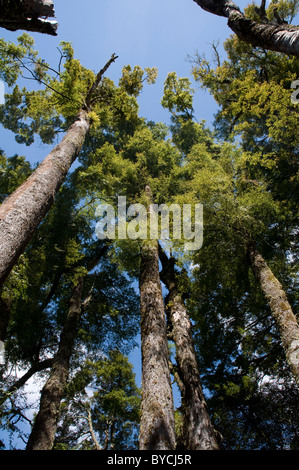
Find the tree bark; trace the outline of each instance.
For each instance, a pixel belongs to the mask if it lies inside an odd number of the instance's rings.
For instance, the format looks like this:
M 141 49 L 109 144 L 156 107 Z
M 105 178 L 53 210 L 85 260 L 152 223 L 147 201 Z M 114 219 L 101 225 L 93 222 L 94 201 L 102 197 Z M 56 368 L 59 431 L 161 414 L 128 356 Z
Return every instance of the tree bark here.
M 81 312 L 81 299 L 83 284 L 83 277 L 81 277 L 73 288 L 69 304 L 69 310 L 65 325 L 61 334 L 59 348 L 55 357 L 51 373 L 41 393 L 40 408 L 35 420 L 27 445 L 26 450 L 51 450 L 53 446 L 59 415 L 60 404 L 62 399 L 69 372 L 69 364 L 76 335 Z
M 240 39 L 249 43 L 257 47 L 299 57 L 299 27 L 285 24 L 282 25 L 263 22 L 257 22 L 245 17 L 236 4 L 230 0 L 194 0 L 202 9 L 213 14 L 224 17 L 228 19 L 228 25 L 232 30 Z
M 293 312 L 282 286 L 273 273 L 262 256 L 258 251 L 256 247 L 253 243 L 248 243 L 247 250 L 249 262 L 252 270 L 259 284 L 270 307 L 273 316 L 276 322 L 288 363 L 298 386 L 299 386 L 299 326 L 296 317 Z
M 219 448 L 216 432 L 213 427 L 209 416 L 205 399 L 201 386 L 199 373 L 192 335 L 192 327 L 183 298 L 178 288 L 176 275 L 174 268 L 174 258 L 169 259 L 161 247 L 159 247 L 160 260 L 162 264 L 161 280 L 166 286 L 168 290 L 167 303 L 167 308 L 170 319 L 172 330 L 172 338 L 176 346 L 176 359 L 178 376 L 181 384 L 180 388 L 181 392 L 181 407 L 183 414 L 183 447 L 187 450 L 218 450 Z
M 55 18 L 54 4 L 52 0 L 0 0 L 0 26 L 8 30 L 15 31 L 21 29 L 33 32 L 38 32 L 56 36 L 58 24 L 56 20 L 49 20 L 48 18 Z
M 141 340 L 142 362 L 142 391 L 141 414 L 139 444 L 140 450 L 175 450 L 175 433 L 173 399 L 168 360 L 168 350 L 164 304 L 159 273 L 158 244 L 156 240 L 145 240 L 141 249 L 140 276 L 139 280 L 141 309 Z M 150 189 L 145 189 L 149 193 Z

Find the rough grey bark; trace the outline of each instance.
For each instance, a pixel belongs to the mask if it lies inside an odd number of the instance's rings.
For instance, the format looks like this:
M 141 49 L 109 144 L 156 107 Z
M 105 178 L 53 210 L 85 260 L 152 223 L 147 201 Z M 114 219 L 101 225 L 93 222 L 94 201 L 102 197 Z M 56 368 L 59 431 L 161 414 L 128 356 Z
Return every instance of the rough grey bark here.
M 142 391 L 141 414 L 139 445 L 140 450 L 175 450 L 175 433 L 173 399 L 169 368 L 168 346 L 167 342 L 166 323 L 163 298 L 159 272 L 158 245 L 156 240 L 145 240 L 141 249 L 140 276 L 139 280 L 141 311 L 141 340 L 142 362 Z
M 54 4 L 52 0 L 0 0 L 0 27 L 13 31 L 21 29 L 33 32 L 38 32 L 51 35 L 57 35 L 57 30 L 58 24 L 56 20 L 48 20 L 55 17 Z
M 253 243 L 248 243 L 247 253 L 250 265 L 255 276 L 260 285 L 262 290 L 269 305 L 273 316 L 276 322 L 288 363 L 298 386 L 299 386 L 299 326 L 296 317 L 293 312 L 282 286 L 273 273 L 262 256 Z
M 230 0 L 194 0 L 202 9 L 213 14 L 224 17 L 228 19 L 228 25 L 232 30 L 240 39 L 249 43 L 254 46 L 275 51 L 294 56 L 299 57 L 299 27 L 286 24 L 273 24 L 266 22 L 257 22 L 245 17 L 236 4 Z
M 168 290 L 167 303 L 167 309 L 171 325 L 171 336 L 176 346 L 176 361 L 181 393 L 181 407 L 183 415 L 183 438 L 182 447 L 187 450 L 219 450 L 218 436 L 213 427 L 209 416 L 205 399 L 202 389 L 192 335 L 192 327 L 183 298 L 178 288 L 177 280 L 174 268 L 175 262 L 174 258 L 169 259 L 161 247 L 159 247 L 159 254 L 162 265 L 161 278 Z
M 72 164 L 78 156 L 90 126 L 89 112 L 92 108 L 92 94 L 98 85 L 103 75 L 110 65 L 117 57 L 114 54 L 98 74 L 86 97 L 84 107 L 79 110 L 76 120 L 70 127 L 60 144 L 55 147 L 34 172 L 16 191 L 6 198 L 0 208 L 0 290 L 9 273 L 28 243 L 32 235 L 54 202 L 56 193 L 61 186 Z
M 51 450 L 53 446 L 59 415 L 60 405 L 68 377 L 70 360 L 77 331 L 79 319 L 81 314 L 81 299 L 83 284 L 83 277 L 81 277 L 73 288 L 72 294 L 70 299 L 68 315 L 63 330 L 61 334 L 59 348 L 54 360 L 50 375 L 42 390 L 39 411 L 37 415 L 29 438 L 27 444 L 26 450 Z

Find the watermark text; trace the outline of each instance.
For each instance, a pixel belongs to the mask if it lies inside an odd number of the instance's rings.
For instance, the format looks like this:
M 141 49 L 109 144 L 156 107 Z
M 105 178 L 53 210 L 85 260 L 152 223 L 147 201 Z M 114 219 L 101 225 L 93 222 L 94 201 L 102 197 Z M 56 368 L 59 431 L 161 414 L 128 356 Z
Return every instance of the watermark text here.
M 291 83 L 291 88 L 294 89 L 294 90 L 291 95 L 291 102 L 294 104 L 298 104 L 299 102 L 299 79 L 295 80 Z
M 202 204 L 183 204 L 182 207 L 178 204 L 172 204 L 169 206 L 165 204 L 150 204 L 149 208 L 139 203 L 131 204 L 127 209 L 126 196 L 118 196 L 117 215 L 113 205 L 102 203 L 97 207 L 95 215 L 100 218 L 96 225 L 95 231 L 96 235 L 99 239 L 129 239 L 134 240 L 138 239 L 167 240 L 171 239 L 184 240 L 184 251 L 197 250 L 202 247 L 203 239 L 203 208 Z

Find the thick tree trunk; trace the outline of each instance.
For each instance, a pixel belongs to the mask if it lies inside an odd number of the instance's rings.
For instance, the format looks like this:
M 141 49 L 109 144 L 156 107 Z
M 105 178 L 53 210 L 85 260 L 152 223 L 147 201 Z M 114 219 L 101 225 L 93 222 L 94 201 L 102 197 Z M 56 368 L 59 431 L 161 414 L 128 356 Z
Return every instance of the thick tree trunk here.
M 76 120 L 70 128 L 60 144 L 55 147 L 34 172 L 16 191 L 6 198 L 0 208 L 0 288 L 29 241 L 31 237 L 50 208 L 54 201 L 56 193 L 62 184 L 70 167 L 78 155 L 80 151 L 86 135 L 89 129 L 89 120 L 87 111 L 81 110 Z
M 83 277 L 81 277 L 73 288 L 72 294 L 70 300 L 69 309 L 67 319 L 61 334 L 59 348 L 54 361 L 50 376 L 43 388 L 41 395 L 40 408 L 34 423 L 27 445 L 26 450 L 51 450 L 53 446 L 59 415 L 60 404 L 62 399 L 69 372 L 69 364 L 76 335 L 81 312 L 81 299 L 83 284 Z
M 173 399 L 169 368 L 168 348 L 163 297 L 159 273 L 158 244 L 156 240 L 144 241 L 141 251 L 140 276 L 139 282 L 141 307 L 141 339 L 142 361 L 142 392 L 141 415 L 139 444 L 140 450 L 175 450 L 175 432 Z
M 197 362 L 192 335 L 192 327 L 183 298 L 178 289 L 173 259 L 169 259 L 160 246 L 159 252 L 162 265 L 161 279 L 165 284 L 169 292 L 167 298 L 167 308 L 170 319 L 172 332 L 172 338 L 176 346 L 176 359 L 178 375 L 181 385 L 181 407 L 183 414 L 183 447 L 188 450 L 218 450 L 219 447 L 216 433 L 212 425 L 207 409 L 205 398 L 202 390 Z
M 299 27 L 285 24 L 281 25 L 264 22 L 257 22 L 245 17 L 236 4 L 230 0 L 194 0 L 202 9 L 216 15 L 228 18 L 228 25 L 232 30 L 240 39 L 249 43 L 254 46 L 279 52 L 289 55 L 293 55 L 299 58 Z
M 38 32 L 53 35 L 57 35 L 56 31 L 58 26 L 57 21 L 47 19 L 55 17 L 54 4 L 52 0 L 0 0 L 0 26 L 8 30 L 15 31 L 21 29 L 33 32 Z
M 299 326 L 282 286 L 273 273 L 262 256 L 253 243 L 248 243 L 248 257 L 250 265 L 255 276 L 261 287 L 277 325 L 288 363 L 296 381 L 299 387 Z

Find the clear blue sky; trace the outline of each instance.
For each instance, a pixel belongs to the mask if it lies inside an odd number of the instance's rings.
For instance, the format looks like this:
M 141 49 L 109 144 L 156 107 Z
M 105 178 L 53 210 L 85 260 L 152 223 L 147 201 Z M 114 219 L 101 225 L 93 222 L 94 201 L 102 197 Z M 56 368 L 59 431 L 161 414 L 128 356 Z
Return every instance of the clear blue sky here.
M 156 85 L 146 86 L 139 100 L 141 115 L 150 120 L 168 122 L 170 114 L 160 106 L 160 101 L 162 96 L 164 80 L 169 72 L 174 71 L 180 76 L 191 78 L 190 72 L 191 66 L 187 59 L 188 55 L 193 55 L 197 49 L 200 54 L 204 53 L 211 59 L 211 43 L 219 40 L 221 52 L 223 42 L 231 33 L 224 19 L 203 11 L 193 0 L 81 0 L 54 0 L 56 16 L 59 24 L 57 37 L 33 33 L 36 45 L 42 57 L 55 68 L 59 59 L 58 47 L 61 41 L 68 41 L 72 43 L 77 58 L 81 60 L 83 65 L 97 72 L 107 61 L 113 52 L 120 56 L 106 74 L 117 83 L 124 65 L 147 67 L 157 67 L 159 74 Z M 30 147 L 21 146 L 15 142 L 13 134 L 0 128 L 1 147 L 9 156 L 15 153 L 24 154 L 31 162 L 40 161 L 47 155 L 48 149 L 37 142 Z M 199 89 L 195 96 L 196 119 L 205 119 L 209 125 L 216 110 L 214 99 L 207 93 Z M 7 40 L 14 41 L 23 31 L 11 32 L 1 29 L 1 36 Z M 239 4 L 242 8 L 247 2 L 243 0 Z

